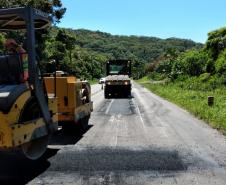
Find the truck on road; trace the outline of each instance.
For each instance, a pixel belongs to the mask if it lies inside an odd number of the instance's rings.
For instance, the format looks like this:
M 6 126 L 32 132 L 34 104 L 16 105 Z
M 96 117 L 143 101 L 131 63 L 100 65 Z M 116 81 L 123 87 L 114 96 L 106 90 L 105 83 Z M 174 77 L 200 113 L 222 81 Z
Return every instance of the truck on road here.
M 106 99 L 109 98 L 115 97 L 120 98 L 125 97 L 127 98 L 131 96 L 131 91 L 132 87 L 130 78 L 131 76 L 131 61 L 129 60 L 108 60 L 106 64 L 106 71 L 107 77 L 106 75 L 105 81 L 104 94 Z

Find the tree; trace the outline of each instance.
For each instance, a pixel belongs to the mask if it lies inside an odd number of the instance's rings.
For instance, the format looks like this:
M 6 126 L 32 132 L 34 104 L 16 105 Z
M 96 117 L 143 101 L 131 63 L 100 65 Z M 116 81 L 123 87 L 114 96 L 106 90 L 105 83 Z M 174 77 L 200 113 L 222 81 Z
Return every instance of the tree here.
M 66 8 L 64 8 L 61 2 L 61 0 L 3 0 L 5 1 L 0 1 L 0 7 L 3 8 L 16 7 L 27 6 L 31 6 L 35 8 L 39 9 L 51 15 L 52 18 L 54 23 L 57 22 L 61 21 L 60 20 L 63 16 L 66 11 Z
M 20 7 L 29 6 L 42 10 L 44 12 L 48 13 L 52 18 L 52 20 L 54 24 L 58 23 L 63 16 L 66 10 L 63 6 L 61 2 L 61 0 L 3 0 L 5 1 L 0 1 L 0 8 Z M 42 52 L 44 51 L 46 47 L 45 42 L 48 38 L 49 36 L 49 30 L 47 29 L 44 29 L 40 30 L 36 30 L 36 34 L 35 34 L 37 46 L 36 49 L 37 58 L 42 68 L 45 68 L 47 61 L 47 52 Z M 26 48 L 26 44 L 24 41 L 24 37 L 25 37 L 24 33 L 20 32 L 7 32 L 6 38 L 13 38 L 18 41 L 16 42 L 23 43 L 25 50 Z
M 210 55 L 213 59 L 214 60 L 216 60 L 222 51 L 223 52 L 225 48 L 226 50 L 226 27 L 219 29 L 208 33 L 208 38 L 205 46 L 206 50 Z
M 172 70 L 172 74 L 171 74 L 174 78 L 181 74 L 191 76 L 199 76 L 200 74 L 205 72 L 208 59 L 207 55 L 206 53 L 202 51 L 191 50 L 184 53 L 177 58 L 173 64 Z
M 62 42 L 65 46 L 65 47 L 69 52 L 70 64 L 72 61 L 72 50 L 74 49 L 75 45 L 75 41 L 76 41 L 75 37 L 68 34 L 67 34 L 65 30 L 60 29 L 57 34 L 56 39 L 58 41 Z
M 226 48 L 220 55 L 217 60 L 215 64 L 216 72 L 219 72 L 217 73 L 222 74 L 226 72 Z

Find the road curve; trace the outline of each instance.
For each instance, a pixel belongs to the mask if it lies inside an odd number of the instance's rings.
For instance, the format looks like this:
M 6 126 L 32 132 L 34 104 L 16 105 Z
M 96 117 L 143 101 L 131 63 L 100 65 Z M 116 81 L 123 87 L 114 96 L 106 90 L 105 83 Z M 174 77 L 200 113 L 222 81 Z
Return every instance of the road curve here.
M 75 133 L 70 135 L 60 132 L 53 137 L 46 156 L 47 160 L 41 161 L 38 164 L 34 163 L 25 163 L 24 168 L 17 166 L 20 176 L 25 177 L 20 179 L 16 176 L 22 182 L 30 184 L 74 184 L 79 185 L 88 184 L 97 185 L 101 184 L 128 185 L 132 184 L 147 185 L 171 184 L 188 185 L 196 184 L 207 185 L 226 184 L 226 138 L 203 122 L 195 118 L 186 111 L 171 103 L 153 94 L 138 84 L 133 83 L 132 98 L 128 99 L 104 99 L 103 92 L 100 85 L 95 85 L 96 91 L 91 95 L 94 102 L 94 110 L 89 123 L 89 128 L 83 133 Z M 31 171 L 35 167 L 36 170 Z

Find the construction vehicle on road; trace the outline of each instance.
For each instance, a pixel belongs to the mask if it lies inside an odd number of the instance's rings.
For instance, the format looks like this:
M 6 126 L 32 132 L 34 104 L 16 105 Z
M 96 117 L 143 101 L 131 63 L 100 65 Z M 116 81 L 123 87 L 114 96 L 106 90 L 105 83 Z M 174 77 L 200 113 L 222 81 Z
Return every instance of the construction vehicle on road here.
M 105 98 L 120 97 L 125 97 L 127 98 L 131 96 L 131 89 L 132 87 L 130 78 L 131 74 L 131 61 L 129 60 L 108 60 L 106 64 L 106 72 L 107 76 L 105 79 L 105 83 L 104 92 Z
M 76 79 L 76 77 L 68 74 L 62 71 L 55 71 L 53 74 L 47 75 L 46 74 L 44 78 L 47 91 L 48 94 L 55 94 L 58 99 L 58 123 L 64 130 L 69 131 L 73 131 L 79 128 L 86 129 L 91 113 L 93 109 L 93 104 L 91 100 L 91 89 L 90 85 L 87 81 L 83 81 Z
M 39 70 L 36 58 L 35 41 L 35 29 L 43 29 L 50 25 L 51 21 L 50 17 L 45 13 L 39 10 L 29 7 L 19 8 L 0 9 L 0 30 L 4 31 L 21 30 L 26 31 L 26 39 L 28 62 L 28 73 L 29 77 L 27 82 L 20 79 L 23 75 L 23 62 L 20 54 L 8 54 L 0 56 L 0 150 L 16 150 L 16 152 L 20 153 L 27 158 L 35 160 L 41 157 L 46 150 L 50 135 L 58 129 L 57 122 L 57 98 L 54 96 L 48 97 L 44 87 L 44 81 L 39 74 Z

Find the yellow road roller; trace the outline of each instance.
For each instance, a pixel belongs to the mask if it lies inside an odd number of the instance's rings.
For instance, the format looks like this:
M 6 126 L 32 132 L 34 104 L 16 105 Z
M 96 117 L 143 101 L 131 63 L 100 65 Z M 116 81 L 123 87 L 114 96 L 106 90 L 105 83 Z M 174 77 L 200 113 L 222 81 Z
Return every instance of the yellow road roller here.
M 131 97 L 131 93 L 132 87 L 130 76 L 131 78 L 131 61 L 129 60 L 121 60 L 117 59 L 119 60 L 111 60 L 107 61 L 106 66 L 106 73 L 107 77 L 105 78 L 104 95 L 106 99 L 111 98 L 117 98 L 121 97 L 125 98 L 129 98 Z
M 43 85 L 44 81 L 40 75 L 36 59 L 35 42 L 35 29 L 43 29 L 50 25 L 50 17 L 45 13 L 39 10 L 28 7 L 0 9 L 0 31 L 6 31 L 21 30 L 26 32 L 26 41 L 27 49 L 26 53 L 28 61 L 28 80 L 23 80 L 24 72 L 24 65 L 26 65 L 21 57 L 21 53 L 0 55 L 0 151 L 11 150 L 21 153 L 27 158 L 35 160 L 41 157 L 46 150 L 49 138 L 52 133 L 57 130 L 57 98 L 54 96 L 48 98 L 47 94 Z
M 62 71 L 55 71 L 54 74 L 45 76 L 44 79 L 47 92 L 50 96 L 55 95 L 58 99 L 57 107 L 58 111 L 58 123 L 63 129 L 68 130 L 73 130 L 79 128 L 76 126 L 81 126 L 80 128 L 84 129 L 88 126 L 88 122 L 93 108 L 93 103 L 91 100 L 91 89 L 90 85 L 87 81 L 83 81 L 79 80 L 74 76 L 68 74 Z

